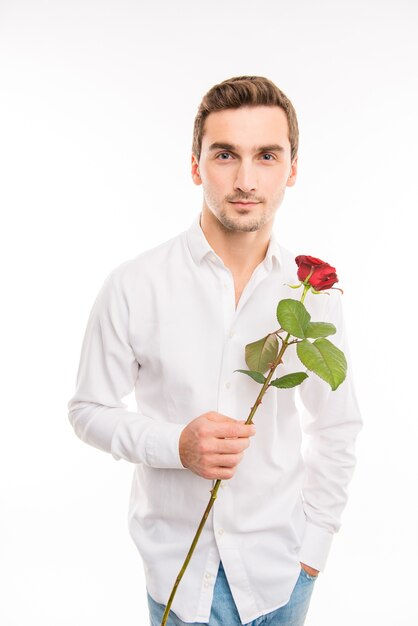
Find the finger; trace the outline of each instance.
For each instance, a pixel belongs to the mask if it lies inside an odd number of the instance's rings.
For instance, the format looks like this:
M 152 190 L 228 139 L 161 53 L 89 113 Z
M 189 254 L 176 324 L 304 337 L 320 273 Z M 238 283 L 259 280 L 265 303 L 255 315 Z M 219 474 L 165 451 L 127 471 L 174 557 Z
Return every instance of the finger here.
M 214 479 L 224 480 L 228 480 L 232 478 L 235 472 L 236 468 L 231 468 L 219 467 L 214 469 L 211 477 Z
M 213 463 L 216 468 L 229 467 L 234 467 L 241 461 L 243 457 L 243 453 L 238 454 L 217 454 L 213 455 Z
M 255 427 L 253 424 L 249 425 L 245 424 L 245 421 L 241 420 L 237 420 L 228 416 L 214 412 L 207 415 L 207 419 L 211 422 L 214 422 L 213 435 L 217 437 L 225 438 L 248 437 L 255 434 Z
M 250 444 L 250 438 L 216 438 L 214 444 L 214 452 L 220 454 L 234 454 L 239 453 L 248 448 Z
M 236 421 L 235 423 L 218 423 L 214 426 L 213 433 L 215 437 L 224 438 L 246 438 L 255 435 L 255 429 L 254 425 L 248 425 L 242 424 Z
M 237 435 L 233 437 L 226 437 L 223 439 L 235 439 L 239 437 L 240 438 L 246 438 L 255 434 L 255 427 L 251 429 L 250 430 L 248 435 L 248 432 L 244 431 L 244 435 Z M 248 426 L 246 423 L 246 420 L 237 420 L 236 422 L 240 424 L 242 424 Z M 249 425 L 253 426 L 255 425 L 251 424 Z
M 238 423 L 238 420 L 235 419 L 229 416 L 224 415 L 219 413 L 214 412 L 207 415 L 207 419 L 208 419 L 215 422 L 224 422 L 229 421 L 234 423 Z

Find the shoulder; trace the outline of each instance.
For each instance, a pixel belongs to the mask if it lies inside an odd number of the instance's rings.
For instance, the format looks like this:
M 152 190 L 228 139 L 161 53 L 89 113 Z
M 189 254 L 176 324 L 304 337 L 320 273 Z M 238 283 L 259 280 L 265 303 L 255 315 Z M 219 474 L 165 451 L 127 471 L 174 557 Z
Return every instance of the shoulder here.
M 280 262 L 284 273 L 292 273 L 295 278 L 297 274 L 297 266 L 295 260 L 297 255 L 291 250 L 281 244 L 278 244 L 278 248 L 280 253 Z
M 146 283 L 149 281 L 157 281 L 165 274 L 170 263 L 175 262 L 179 262 L 184 254 L 184 240 L 185 232 L 182 232 L 151 248 L 145 250 L 133 257 L 123 261 L 118 265 L 112 269 L 105 279 L 105 281 L 121 287 L 129 288 L 140 283 Z

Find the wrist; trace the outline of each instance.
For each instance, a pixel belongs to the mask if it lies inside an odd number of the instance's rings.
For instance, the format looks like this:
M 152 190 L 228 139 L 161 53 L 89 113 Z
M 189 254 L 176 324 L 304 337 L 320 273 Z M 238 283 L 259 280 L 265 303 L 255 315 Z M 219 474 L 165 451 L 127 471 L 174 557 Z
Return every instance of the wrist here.
M 319 570 L 313 568 L 301 562 L 300 564 L 303 569 L 312 576 L 316 576 L 319 574 Z

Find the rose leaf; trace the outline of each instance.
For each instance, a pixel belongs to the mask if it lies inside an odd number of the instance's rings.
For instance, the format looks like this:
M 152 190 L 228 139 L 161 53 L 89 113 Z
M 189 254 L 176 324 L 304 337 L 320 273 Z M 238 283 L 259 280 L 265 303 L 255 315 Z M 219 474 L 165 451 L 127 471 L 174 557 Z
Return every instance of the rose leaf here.
M 277 357 L 278 353 L 278 340 L 276 334 L 272 333 L 257 341 L 249 344 L 245 348 L 245 361 L 250 370 L 264 373 L 269 369 Z
M 269 384 L 281 389 L 286 389 L 294 387 L 302 383 L 308 376 L 305 372 L 294 372 L 296 373 L 289 374 L 276 379 L 270 382 Z
M 259 383 L 263 385 L 266 380 L 266 379 L 261 372 L 256 371 L 252 371 L 237 369 L 239 370 L 234 370 L 234 371 L 243 373 L 249 376 Z
M 305 332 L 310 320 L 310 315 L 302 303 L 293 299 L 284 299 L 279 302 L 277 308 L 277 318 L 282 328 L 293 336 L 299 338 L 303 339 L 306 337 Z
M 336 390 L 340 384 L 344 381 L 347 369 L 347 363 L 343 352 L 328 340 L 324 338 L 319 338 L 312 343 L 305 339 L 297 344 L 297 354 L 303 365 L 316 374 L 330 385 L 332 390 Z
M 305 331 L 305 338 L 313 338 L 326 337 L 336 333 L 336 328 L 333 324 L 324 322 L 309 322 L 309 323 Z

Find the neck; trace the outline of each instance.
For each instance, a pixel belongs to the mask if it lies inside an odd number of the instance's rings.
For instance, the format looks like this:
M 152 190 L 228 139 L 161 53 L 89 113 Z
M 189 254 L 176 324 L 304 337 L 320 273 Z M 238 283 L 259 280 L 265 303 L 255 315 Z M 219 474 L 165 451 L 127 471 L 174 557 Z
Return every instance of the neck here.
M 207 240 L 213 249 L 235 276 L 241 276 L 252 273 L 255 268 L 264 260 L 269 245 L 273 224 L 273 220 L 271 220 L 258 230 L 253 232 L 237 231 L 232 231 L 224 227 L 214 215 L 208 210 L 203 210 L 200 219 L 200 225 Z

